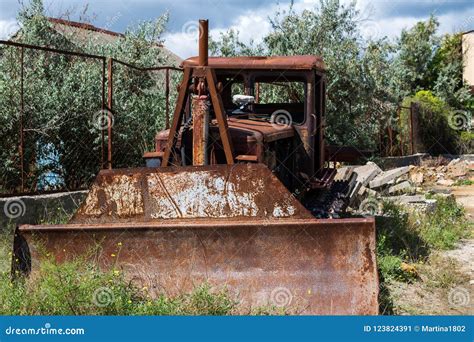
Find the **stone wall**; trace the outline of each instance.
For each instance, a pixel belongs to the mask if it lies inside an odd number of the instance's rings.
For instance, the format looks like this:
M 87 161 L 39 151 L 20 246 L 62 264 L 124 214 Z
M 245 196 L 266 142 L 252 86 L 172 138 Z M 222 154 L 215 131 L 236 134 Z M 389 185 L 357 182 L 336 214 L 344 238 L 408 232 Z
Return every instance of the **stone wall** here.
M 87 191 L 76 191 L 74 192 L 67 192 L 43 195 L 8 197 L 0 198 L 0 227 L 3 229 L 10 225 L 12 226 L 20 224 L 35 224 L 59 218 L 64 219 L 72 214 L 78 207 L 85 198 Z

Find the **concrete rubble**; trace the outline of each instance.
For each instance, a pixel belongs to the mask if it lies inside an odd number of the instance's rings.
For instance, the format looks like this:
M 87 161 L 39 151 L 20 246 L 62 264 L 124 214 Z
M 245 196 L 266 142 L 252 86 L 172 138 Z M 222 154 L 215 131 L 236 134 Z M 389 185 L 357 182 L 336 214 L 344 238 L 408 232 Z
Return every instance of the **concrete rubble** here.
M 368 162 L 364 165 L 348 165 L 338 168 L 335 180 L 348 182 L 350 188 L 349 195 L 349 210 L 354 212 L 365 213 L 377 208 L 376 202 L 391 201 L 419 210 L 431 211 L 436 204 L 436 200 L 426 198 L 426 194 L 440 193 L 450 195 L 450 188 L 458 184 L 474 182 L 474 161 L 469 158 L 458 158 L 450 160 L 443 157 L 436 158 L 425 158 L 417 165 L 410 165 L 383 170 L 375 162 Z

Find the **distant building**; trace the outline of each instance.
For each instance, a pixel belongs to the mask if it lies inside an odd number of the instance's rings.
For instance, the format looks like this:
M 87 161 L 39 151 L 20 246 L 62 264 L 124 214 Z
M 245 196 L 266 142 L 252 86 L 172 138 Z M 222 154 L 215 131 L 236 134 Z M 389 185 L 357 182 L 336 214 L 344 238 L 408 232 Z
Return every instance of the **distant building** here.
M 473 30 L 463 33 L 462 40 L 462 48 L 464 64 L 463 69 L 463 77 L 465 82 L 470 86 L 472 91 L 474 92 L 474 30 Z
M 124 34 L 111 31 L 101 28 L 96 27 L 90 24 L 55 18 L 48 18 L 48 20 L 51 24 L 54 31 L 60 34 L 68 40 L 72 45 L 77 46 L 85 45 L 88 42 L 93 42 L 97 44 L 109 44 L 125 37 Z M 169 50 L 161 44 L 157 44 L 157 46 L 160 50 L 162 56 L 166 61 L 166 65 L 175 66 L 179 66 L 182 60 L 181 58 Z M 10 39 L 15 40 L 21 38 L 21 29 Z

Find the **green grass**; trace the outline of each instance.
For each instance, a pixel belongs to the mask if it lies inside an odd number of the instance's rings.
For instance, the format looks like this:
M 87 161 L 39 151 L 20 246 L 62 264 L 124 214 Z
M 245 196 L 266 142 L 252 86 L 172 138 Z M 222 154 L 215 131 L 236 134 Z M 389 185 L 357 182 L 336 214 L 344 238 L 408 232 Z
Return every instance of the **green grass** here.
M 469 179 L 466 179 L 462 180 L 458 180 L 452 185 L 455 186 L 469 186 L 474 185 L 474 181 Z
M 44 262 L 35 278 L 10 280 L 10 267 L 12 239 L 11 229 L 0 234 L 0 315 L 180 315 L 287 314 L 286 309 L 267 307 L 254 308 L 250 311 L 239 306 L 238 299 L 231 297 L 225 289 L 215 289 L 206 284 L 197 287 L 191 292 L 172 297 L 161 295 L 151 297 L 147 288 L 139 288 L 129 282 L 118 269 L 103 273 L 93 265 L 79 260 L 58 265 L 52 262 Z M 426 287 L 446 289 L 458 282 L 459 275 L 453 271 L 456 267 L 445 262 L 437 262 L 433 255 L 433 251 L 453 248 L 460 239 L 469 237 L 472 230 L 464 215 L 464 210 L 455 202 L 454 198 L 435 197 L 437 205 L 433 211 L 427 214 L 412 212 L 392 203 L 384 203 L 383 210 L 385 216 L 377 219 L 377 258 L 381 283 L 380 300 L 380 313 L 393 314 L 393 301 L 387 286 L 392 280 L 411 283 L 419 281 L 419 274 L 426 279 Z M 429 262 L 436 264 L 436 272 L 426 266 Z M 64 215 L 56 215 L 61 222 Z
M 392 281 L 410 283 L 420 281 L 420 273 L 425 278 L 428 287 L 441 289 L 445 289 L 453 284 L 459 282 L 460 277 L 451 261 L 439 262 L 439 258 L 435 257 L 435 252 L 454 248 L 458 241 L 471 236 L 472 227 L 465 216 L 464 209 L 458 205 L 453 197 L 433 197 L 437 200 L 435 210 L 425 213 L 410 211 L 399 205 L 390 202 L 384 203 L 383 208 L 384 217 L 377 218 L 377 260 L 381 285 L 380 298 L 380 312 L 389 314 L 393 313 L 392 302 L 387 286 Z M 432 272 L 434 264 L 437 272 Z
M 0 231 L 0 273 L 10 271 L 11 259 L 11 255 L 13 243 L 13 228 L 7 227 L 4 230 Z
M 456 203 L 455 197 L 434 197 L 437 201 L 435 210 L 426 215 L 420 214 L 414 216 L 411 223 L 419 233 L 420 237 L 424 240 L 431 249 L 445 250 L 454 248 L 456 244 L 460 239 L 470 237 L 471 233 L 471 225 L 465 216 L 465 212 L 462 206 Z
M 237 297 L 231 296 L 225 288 L 214 288 L 206 283 L 201 284 L 188 293 L 184 293 L 174 296 L 168 296 L 164 294 L 156 294 L 152 296 L 150 290 L 139 286 L 129 281 L 119 269 L 115 269 L 105 272 L 100 270 L 91 262 L 86 262 L 80 258 L 74 261 L 61 264 L 57 264 L 51 260 L 42 262 L 39 271 L 32 276 L 25 278 L 19 275 L 15 281 L 11 280 L 11 268 L 13 237 L 13 226 L 9 226 L 0 232 L 0 315 L 238 315 L 242 314 L 263 315 L 288 314 L 290 309 L 268 305 L 250 308 L 242 306 Z M 41 222 L 50 223 L 60 223 L 68 220 L 67 216 L 59 210 Z
M 425 261 L 432 250 L 441 250 L 452 249 L 460 239 L 469 237 L 471 233 L 471 227 L 465 216 L 464 209 L 458 205 L 453 197 L 434 197 L 437 201 L 435 209 L 427 213 L 420 213 L 406 210 L 401 206 L 388 202 L 383 204 L 383 213 L 385 217 L 379 218 L 377 222 L 377 252 L 379 268 L 384 278 L 395 278 L 399 280 L 410 280 L 414 277 L 401 268 L 402 262 L 411 263 Z
M 151 298 L 146 288 L 139 288 L 128 282 L 120 271 L 114 270 L 103 272 L 79 260 L 58 265 L 50 261 L 43 262 L 39 273 L 34 279 L 19 278 L 12 282 L 9 272 L 3 272 L 0 277 L 0 315 L 7 315 L 228 315 L 234 313 L 237 309 L 237 302 L 230 298 L 226 290 L 214 291 L 207 283 L 197 287 L 190 293 L 172 297 L 161 295 L 155 298 Z
M 437 254 L 433 254 L 430 258 L 428 268 L 425 264 L 420 266 L 420 270 L 425 280 L 426 289 L 442 289 L 446 291 L 452 288 L 467 282 L 469 281 L 469 276 L 458 271 L 458 266 L 454 260 L 450 258 L 444 258 Z

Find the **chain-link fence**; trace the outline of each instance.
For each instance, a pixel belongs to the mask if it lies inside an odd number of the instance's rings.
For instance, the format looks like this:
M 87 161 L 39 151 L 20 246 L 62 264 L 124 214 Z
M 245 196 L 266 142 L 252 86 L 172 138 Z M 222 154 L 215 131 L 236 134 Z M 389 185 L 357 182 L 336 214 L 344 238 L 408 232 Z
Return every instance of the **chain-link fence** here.
M 174 107 L 174 103 L 177 95 L 177 84 L 181 77 L 181 69 L 170 67 L 138 68 L 129 64 L 113 59 L 109 68 L 112 78 L 111 82 L 113 86 L 112 95 L 108 97 L 108 102 L 112 115 L 111 125 L 113 125 L 111 143 L 111 152 L 108 156 L 108 163 L 115 168 L 143 166 L 143 151 L 154 151 L 154 142 L 156 133 L 164 128 L 169 128 L 170 112 Z
M 84 189 L 88 187 L 100 168 L 143 166 L 142 156 L 144 151 L 153 150 L 155 133 L 159 130 L 165 128 L 170 109 L 174 101 L 176 84 L 181 75 L 180 69 L 165 67 L 143 69 L 106 57 L 2 41 L 0 47 L 0 147 L 0 195 Z

